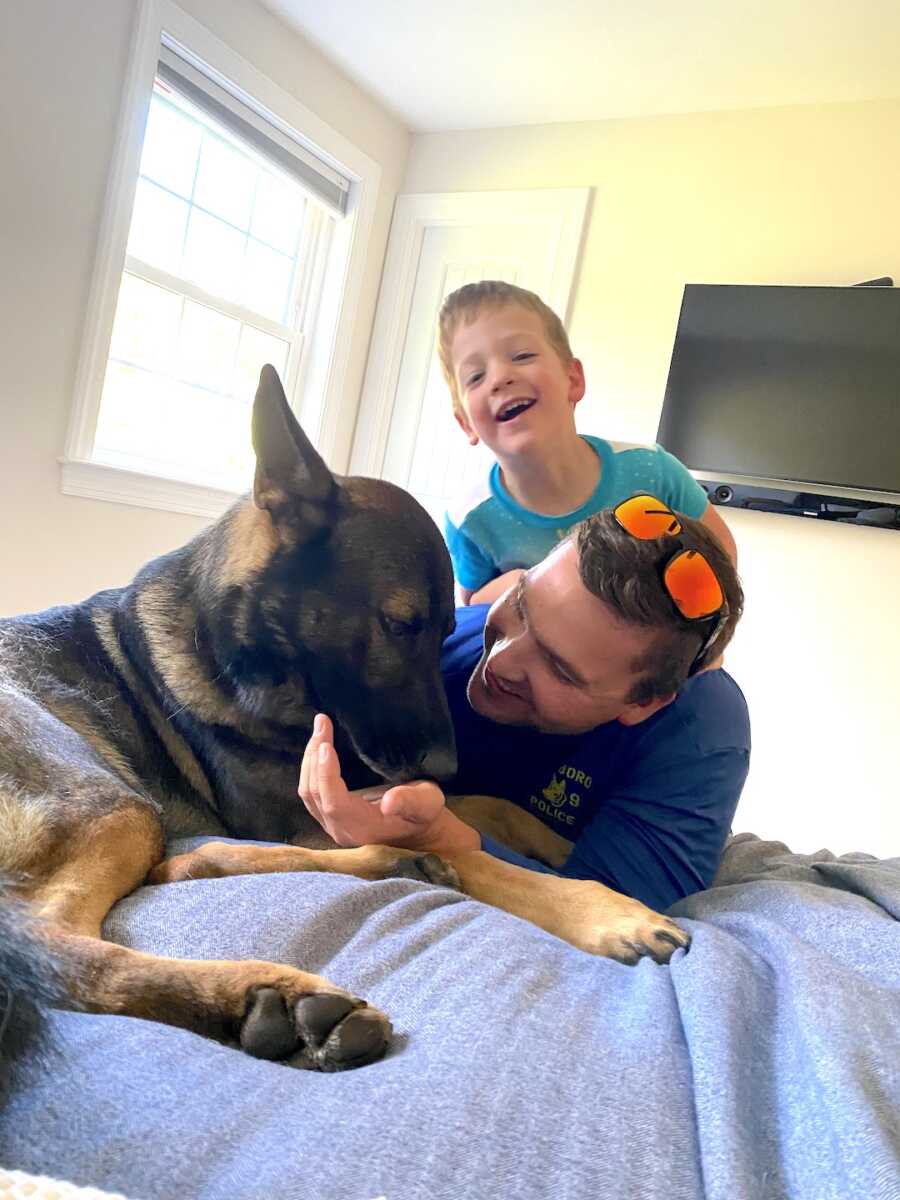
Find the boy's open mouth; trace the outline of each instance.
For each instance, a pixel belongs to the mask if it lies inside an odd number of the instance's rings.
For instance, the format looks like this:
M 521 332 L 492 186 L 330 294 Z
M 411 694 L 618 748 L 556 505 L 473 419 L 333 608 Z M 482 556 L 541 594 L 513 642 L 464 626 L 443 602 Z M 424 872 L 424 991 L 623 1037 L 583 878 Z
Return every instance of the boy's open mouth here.
M 495 419 L 499 422 L 507 422 L 514 419 L 529 409 L 537 402 L 532 398 L 530 399 L 516 399 L 506 402 L 500 409 L 496 415 Z

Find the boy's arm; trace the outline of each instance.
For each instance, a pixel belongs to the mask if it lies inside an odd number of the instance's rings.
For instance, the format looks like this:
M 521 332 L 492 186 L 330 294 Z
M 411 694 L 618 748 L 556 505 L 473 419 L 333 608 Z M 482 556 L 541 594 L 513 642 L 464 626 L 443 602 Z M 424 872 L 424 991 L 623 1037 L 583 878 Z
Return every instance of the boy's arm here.
M 462 605 L 483 602 L 474 598 L 480 590 L 487 585 L 497 573 L 497 568 L 490 556 L 445 514 L 444 525 L 444 536 L 450 554 L 457 590 L 458 602 Z
M 716 510 L 709 502 L 705 491 L 678 459 L 663 448 L 656 447 L 656 469 L 658 473 L 659 498 L 676 510 L 699 520 L 714 534 L 733 563 L 737 562 L 736 542 L 728 526 Z
M 735 540 L 728 526 L 711 503 L 708 503 L 700 519 L 703 524 L 713 533 L 734 565 L 737 565 L 737 552 Z
M 492 579 L 476 591 L 468 591 L 468 597 L 462 600 L 462 604 L 476 604 L 491 603 L 516 584 L 524 573 L 524 568 L 516 568 Z M 467 590 L 460 587 L 460 595 L 466 594 Z

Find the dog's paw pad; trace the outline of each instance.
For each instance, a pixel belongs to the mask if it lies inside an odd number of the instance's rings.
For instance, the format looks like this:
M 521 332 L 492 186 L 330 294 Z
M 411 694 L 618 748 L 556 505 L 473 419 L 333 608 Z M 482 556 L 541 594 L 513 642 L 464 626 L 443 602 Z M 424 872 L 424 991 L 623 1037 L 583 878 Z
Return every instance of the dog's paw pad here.
M 275 1061 L 284 1059 L 296 1050 L 298 1036 L 281 994 L 273 988 L 261 988 L 254 992 L 250 1000 L 250 1006 L 242 1024 L 239 1039 L 242 1050 L 255 1057 Z
M 325 1071 L 338 1071 L 365 1065 L 380 1059 L 386 1051 L 392 1032 L 390 1024 L 380 1013 L 368 1007 L 356 1008 L 341 1022 L 334 1029 L 316 1055 L 318 1069 Z
M 301 997 L 290 1011 L 280 991 L 271 987 L 259 987 L 251 993 L 239 1033 L 239 1045 L 247 1053 L 260 1059 L 283 1062 L 291 1066 L 326 1072 L 335 1072 L 366 1065 L 382 1057 L 390 1041 L 392 1032 L 390 1023 L 383 1014 L 351 996 L 331 993 L 318 993 Z
M 350 999 L 339 995 L 327 994 L 318 994 L 301 998 L 294 1007 L 297 1030 L 306 1045 L 319 1046 L 324 1042 L 343 1018 L 355 1008 L 354 1002 Z

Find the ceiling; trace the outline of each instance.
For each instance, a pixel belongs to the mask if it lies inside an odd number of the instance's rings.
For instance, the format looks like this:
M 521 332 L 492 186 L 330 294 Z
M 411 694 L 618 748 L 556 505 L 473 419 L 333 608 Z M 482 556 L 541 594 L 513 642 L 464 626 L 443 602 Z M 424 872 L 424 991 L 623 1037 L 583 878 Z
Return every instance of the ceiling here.
M 900 97 L 900 2 L 892 0 L 508 0 L 262 0 L 266 7 L 287 22 L 415 132 L 590 120 L 660 114 Z

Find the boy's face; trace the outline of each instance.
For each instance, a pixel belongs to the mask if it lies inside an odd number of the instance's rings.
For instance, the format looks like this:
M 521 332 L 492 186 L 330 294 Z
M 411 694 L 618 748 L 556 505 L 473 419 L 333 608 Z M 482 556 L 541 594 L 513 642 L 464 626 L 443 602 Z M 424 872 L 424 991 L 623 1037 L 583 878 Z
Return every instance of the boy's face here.
M 457 420 L 474 445 L 480 439 L 499 457 L 512 456 L 546 444 L 567 425 L 574 429 L 574 405 L 582 398 L 585 388 L 582 366 L 576 359 L 567 367 L 549 342 L 539 315 L 517 304 L 485 308 L 470 325 L 461 324 L 451 343 L 451 358 L 464 414 L 457 413 Z

